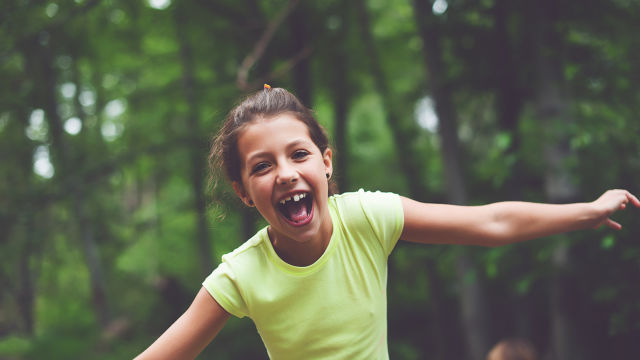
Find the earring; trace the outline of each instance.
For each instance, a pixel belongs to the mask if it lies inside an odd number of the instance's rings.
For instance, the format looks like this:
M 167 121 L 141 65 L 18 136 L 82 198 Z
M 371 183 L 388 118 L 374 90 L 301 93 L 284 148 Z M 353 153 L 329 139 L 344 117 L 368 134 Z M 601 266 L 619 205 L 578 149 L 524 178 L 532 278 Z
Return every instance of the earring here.
M 250 206 L 254 206 L 254 202 L 252 200 L 248 200 L 249 207 Z
M 331 175 L 328 173 L 326 173 L 326 178 L 329 179 L 330 179 Z

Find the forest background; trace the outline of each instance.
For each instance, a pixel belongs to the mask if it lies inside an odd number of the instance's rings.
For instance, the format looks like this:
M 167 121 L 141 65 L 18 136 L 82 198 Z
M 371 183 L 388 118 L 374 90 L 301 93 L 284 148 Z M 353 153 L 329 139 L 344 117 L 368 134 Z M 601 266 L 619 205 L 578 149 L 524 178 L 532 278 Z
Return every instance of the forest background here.
M 261 88 L 264 82 L 291 90 L 313 109 L 334 140 L 336 176 L 341 192 L 364 189 L 396 192 L 423 201 L 473 205 L 505 200 L 549 202 L 592 201 L 608 188 L 626 188 L 640 194 L 640 38 L 640 1 L 408 0 L 300 1 L 270 0 L 74 0 L 2 0 L 0 16 L 0 359 L 129 359 L 145 348 L 186 309 L 205 276 L 219 263 L 221 255 L 237 247 L 264 224 L 255 211 L 244 208 L 225 183 L 212 190 L 205 170 L 210 140 L 230 108 L 243 95 Z M 614 217 L 624 225 L 620 232 L 602 228 L 496 248 L 398 245 L 389 260 L 389 344 L 391 359 L 482 359 L 491 346 L 505 337 L 527 337 L 546 359 L 626 359 L 640 356 L 640 211 L 630 209 Z M 250 320 L 232 319 L 200 358 L 233 359 L 266 358 L 266 352 Z

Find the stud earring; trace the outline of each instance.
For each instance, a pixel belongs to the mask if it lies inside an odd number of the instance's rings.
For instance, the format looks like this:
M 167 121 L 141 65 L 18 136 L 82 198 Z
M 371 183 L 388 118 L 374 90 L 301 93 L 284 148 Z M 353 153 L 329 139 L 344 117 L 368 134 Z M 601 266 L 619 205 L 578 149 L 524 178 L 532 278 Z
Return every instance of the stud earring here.
M 329 179 L 330 179 L 331 175 L 328 173 L 326 173 L 326 178 Z
M 252 200 L 248 200 L 249 207 L 250 206 L 254 206 L 254 202 Z

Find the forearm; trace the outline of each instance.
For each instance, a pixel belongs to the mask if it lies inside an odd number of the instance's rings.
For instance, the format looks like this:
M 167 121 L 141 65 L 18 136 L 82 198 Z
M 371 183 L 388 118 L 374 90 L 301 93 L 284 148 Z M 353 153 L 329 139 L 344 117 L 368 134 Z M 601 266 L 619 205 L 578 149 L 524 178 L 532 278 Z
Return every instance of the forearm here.
M 202 350 L 211 339 L 203 338 L 204 333 L 196 333 L 185 336 L 184 328 L 188 327 L 188 321 L 184 313 L 180 318 L 157 339 L 152 345 L 136 358 L 136 360 L 155 359 L 194 359 Z
M 136 360 L 181 359 L 194 359 L 213 339 L 223 327 L 230 315 L 212 298 L 204 288 L 201 288 L 189 309 L 168 328 L 152 345 L 136 358 Z
M 487 211 L 492 215 L 488 225 L 491 229 L 488 236 L 489 246 L 494 246 L 533 239 L 571 231 L 596 227 L 602 215 L 591 203 L 555 204 L 545 204 L 521 202 L 500 202 L 485 206 Z

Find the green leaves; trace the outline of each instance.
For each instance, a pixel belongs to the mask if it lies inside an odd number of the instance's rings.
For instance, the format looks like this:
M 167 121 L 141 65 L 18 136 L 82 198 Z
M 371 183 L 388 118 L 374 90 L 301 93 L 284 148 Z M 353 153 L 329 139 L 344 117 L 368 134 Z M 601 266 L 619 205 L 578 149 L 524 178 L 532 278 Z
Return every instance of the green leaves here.
M 227 112 L 243 93 L 236 85 L 238 67 L 287 1 L 174 1 L 161 12 L 142 2 L 120 0 L 51 2 L 7 0 L 0 15 L 0 280 L 2 309 L 0 328 L 10 333 L 0 340 L 0 357 L 37 358 L 129 358 L 167 327 L 162 321 L 172 306 L 160 293 L 155 280 L 170 277 L 194 294 L 203 278 L 200 262 L 209 255 L 213 263 L 246 240 L 246 233 L 266 224 L 242 212 L 231 191 L 219 188 L 221 207 L 211 206 L 204 215 L 212 254 L 200 254 L 197 200 L 203 194 L 206 160 L 210 140 Z M 312 50 L 302 59 L 295 58 L 293 22 L 287 17 L 249 73 L 251 81 L 266 75 L 269 83 L 296 91 L 306 86 L 316 115 L 336 140 L 336 94 L 345 89 L 346 122 L 344 158 L 349 189 L 393 191 L 404 195 L 419 187 L 426 202 L 446 202 L 442 141 L 437 127 L 420 128 L 416 122 L 415 106 L 440 87 L 449 92 L 457 117 L 460 162 L 470 204 L 508 200 L 545 201 L 546 144 L 558 138 L 566 139 L 566 160 L 558 163 L 578 190 L 575 201 L 590 201 L 607 188 L 623 187 L 640 194 L 640 100 L 638 63 L 640 44 L 637 28 L 638 1 L 558 3 L 551 18 L 533 19 L 539 4 L 522 1 L 448 1 L 446 12 L 436 17 L 428 11 L 428 34 L 441 43 L 442 73 L 428 72 L 424 51 L 429 48 L 420 35 L 411 1 L 365 1 L 387 96 L 377 86 L 358 25 L 359 14 L 352 2 L 330 1 L 304 3 L 305 11 L 293 12 L 310 30 L 300 42 Z M 484 285 L 491 314 L 516 314 L 526 301 L 530 317 L 540 320 L 529 329 L 540 343 L 551 343 L 540 329 L 552 319 L 547 306 L 555 245 L 564 240 L 571 260 L 565 271 L 581 296 L 573 325 L 586 329 L 580 340 L 602 359 L 597 343 L 628 349 L 639 330 L 640 223 L 637 208 L 615 216 L 624 226 L 619 233 L 603 228 L 506 247 L 471 250 L 472 269 L 461 276 L 462 282 Z M 459 293 L 456 262 L 461 250 L 453 246 L 399 247 L 391 257 L 389 280 L 390 314 L 422 320 L 410 334 L 390 317 L 391 358 L 427 358 L 434 347 L 442 346 L 441 358 L 466 358 L 459 350 Z M 104 277 L 106 300 L 112 315 L 130 317 L 134 324 L 127 335 L 114 341 L 113 348 L 98 346 L 101 328 L 94 298 L 95 288 L 83 239 L 92 234 Z M 225 329 L 228 348 L 211 345 L 215 358 L 253 358 L 264 356 L 264 349 L 255 335 L 245 344 L 246 333 L 256 333 L 248 322 L 238 322 Z M 563 65 L 551 71 L 560 85 L 540 95 L 538 88 L 545 80 L 535 70 L 545 59 L 533 44 L 541 38 L 535 27 L 557 35 L 543 47 Z M 34 162 L 44 158 L 44 150 L 67 156 L 50 179 L 34 174 Z M 515 315 L 485 326 L 495 333 L 512 332 L 527 319 Z M 60 116 L 63 145 L 53 150 L 51 115 Z M 436 323 L 441 314 L 453 329 L 437 329 L 447 336 L 439 344 L 430 324 Z M 562 114 L 547 114 L 556 100 L 567 106 Z M 64 132 L 64 124 L 71 119 L 82 130 Z M 541 95 L 549 96 L 550 109 L 539 107 Z M 345 65 L 344 76 L 336 82 L 337 64 Z M 402 140 L 394 138 L 390 125 L 396 125 Z M 406 158 L 416 169 L 404 174 Z M 584 319 L 593 319 L 599 326 L 582 326 Z M 50 77 L 45 77 L 44 63 L 51 64 Z M 386 121 L 391 106 L 396 123 Z M 29 125 L 33 113 L 43 121 Z M 50 113 L 51 99 L 58 113 Z M 185 72 L 194 76 L 188 85 Z
M 606 250 L 608 250 L 612 248 L 615 244 L 615 237 L 611 234 L 609 234 L 602 239 L 601 243 L 601 247 Z

